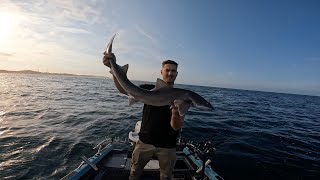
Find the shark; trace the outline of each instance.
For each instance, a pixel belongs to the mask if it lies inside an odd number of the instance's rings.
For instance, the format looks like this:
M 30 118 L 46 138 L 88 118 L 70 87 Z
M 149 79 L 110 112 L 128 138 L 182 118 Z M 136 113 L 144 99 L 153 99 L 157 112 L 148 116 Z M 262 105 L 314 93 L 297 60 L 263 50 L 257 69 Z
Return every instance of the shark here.
M 151 90 L 146 90 L 139 87 L 132 83 L 127 77 L 127 73 L 129 66 L 128 64 L 121 66 L 116 63 L 115 59 L 110 59 L 110 73 L 118 80 L 119 84 L 125 92 L 119 92 L 128 95 L 128 99 L 130 107 L 133 103 L 141 102 L 148 105 L 157 106 L 173 105 L 177 107 L 178 112 L 180 116 L 184 116 L 188 111 L 190 107 L 193 107 L 202 110 L 211 111 L 215 108 L 208 101 L 201 96 L 195 92 L 186 89 L 176 88 L 170 86 L 164 81 L 158 78 L 155 84 L 155 88 Z M 106 50 L 103 54 L 112 53 L 112 45 L 116 34 L 111 39 L 107 46 Z

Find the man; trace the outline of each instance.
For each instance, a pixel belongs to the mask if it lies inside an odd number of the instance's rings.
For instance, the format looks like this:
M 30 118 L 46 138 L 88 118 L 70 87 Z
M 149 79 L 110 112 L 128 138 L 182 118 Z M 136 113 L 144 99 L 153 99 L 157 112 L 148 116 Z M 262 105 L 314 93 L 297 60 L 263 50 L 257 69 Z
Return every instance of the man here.
M 135 146 L 132 156 L 132 160 L 130 176 L 131 180 L 139 179 L 145 166 L 154 155 L 159 160 L 160 172 L 160 179 L 163 180 L 172 178 L 172 173 L 176 160 L 176 141 L 184 120 L 184 116 L 180 116 L 175 105 L 159 106 L 161 107 L 144 104 L 141 128 L 139 134 L 139 140 Z M 176 78 L 178 73 L 177 70 L 178 65 L 175 61 L 167 60 L 162 63 L 161 76 L 162 74 L 162 80 L 166 82 L 169 86 L 173 87 Z M 110 68 L 110 59 L 116 60 L 114 53 L 104 54 L 103 63 Z M 122 93 L 128 95 L 121 86 L 116 78 L 113 75 L 113 79 L 118 90 Z M 153 88 L 149 86 L 149 90 Z

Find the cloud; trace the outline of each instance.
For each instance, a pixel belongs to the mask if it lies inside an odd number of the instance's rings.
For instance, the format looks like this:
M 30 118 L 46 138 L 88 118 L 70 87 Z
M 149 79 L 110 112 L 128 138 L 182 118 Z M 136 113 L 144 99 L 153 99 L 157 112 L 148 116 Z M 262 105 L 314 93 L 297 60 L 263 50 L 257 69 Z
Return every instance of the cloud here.
M 80 34 L 90 34 L 92 33 L 84 29 L 79 28 L 67 27 L 57 27 L 57 29 L 56 27 L 57 31 L 65 32 L 69 33 Z
M 0 5 L 7 5 L 1 7 L 9 7 L 12 13 L 19 15 L 21 18 L 19 21 L 19 28 L 17 28 L 14 35 L 11 40 L 7 43 L 6 47 L 13 52 L 20 52 L 23 54 L 27 54 L 43 52 L 42 54 L 53 51 L 56 49 L 70 49 L 76 43 L 78 48 L 82 43 L 77 42 L 75 39 L 64 34 L 67 33 L 92 35 L 91 31 L 87 30 L 86 27 L 90 27 L 91 20 L 99 16 L 99 13 L 95 11 L 93 6 L 94 2 L 91 3 L 86 1 L 47 1 L 17 2 L 14 3 L 6 0 L 5 3 L 1 2 Z M 81 21 L 82 24 L 75 23 L 74 20 Z M 27 51 L 26 47 L 31 47 Z M 51 48 L 54 43 L 54 49 Z
M 127 63 L 133 62 L 134 61 L 135 63 L 142 62 L 148 62 L 163 58 L 159 49 L 159 43 L 157 43 L 157 40 L 150 35 L 146 31 L 141 28 L 140 28 L 138 32 L 137 29 L 135 25 L 126 28 L 120 29 L 116 32 L 116 38 L 114 42 L 114 49 L 116 54 L 120 56 L 123 56 L 119 58 L 121 59 L 126 59 Z
M 150 35 L 150 34 L 145 31 L 147 30 L 144 30 L 141 26 L 135 25 L 134 24 L 134 28 L 141 34 L 145 37 L 146 37 L 151 40 L 151 41 L 156 42 L 155 38 Z
M 54 0 L 44 0 L 40 1 L 16 2 L 5 1 L 4 3 L 0 3 L 1 4 L 6 7 L 10 7 L 7 9 L 12 9 L 13 6 L 23 11 L 27 17 L 31 17 L 30 22 L 33 22 L 35 24 L 41 24 L 45 22 L 52 24 L 60 24 L 60 26 L 71 25 L 76 22 L 88 25 L 91 25 L 100 21 L 106 17 L 102 16 L 103 11 L 102 6 L 98 5 L 101 3 L 98 1 L 72 0 L 68 1 Z M 34 21 L 35 18 L 38 21 Z
M 149 27 L 140 26 L 141 22 L 136 22 L 124 23 L 121 17 L 124 17 L 122 13 L 117 16 L 117 9 L 113 8 L 104 1 L 71 1 L 46 0 L 40 1 L 23 2 L 17 1 L 6 1 L 10 4 L 15 7 L 15 13 L 21 15 L 21 20 L 14 37 L 10 40 L 10 51 L 0 50 L 2 52 L 10 52 L 14 53 L 14 57 L 10 58 L 12 63 L 15 59 L 17 63 L 11 67 L 19 68 L 17 64 L 33 68 L 49 67 L 50 71 L 63 72 L 79 72 L 88 71 L 86 63 L 91 63 L 97 59 L 97 65 L 91 73 L 98 71 L 104 72 L 105 68 L 101 64 L 102 52 L 107 42 L 115 32 L 117 35 L 114 44 L 114 49 L 120 64 L 128 63 L 134 65 L 136 68 L 130 68 L 130 73 L 135 74 L 135 80 L 147 76 L 140 71 L 147 65 L 154 68 L 154 64 L 159 65 L 164 58 L 161 52 L 158 30 L 153 30 Z M 158 75 L 159 71 L 158 66 L 149 73 L 156 72 L 153 76 Z M 130 20 L 125 17 L 125 22 Z
M 52 1 L 46 1 L 46 2 L 43 7 L 47 7 L 47 5 L 52 5 L 52 11 L 62 19 L 71 20 L 92 24 L 98 22 L 99 22 L 100 18 L 102 14 L 102 10 L 100 6 L 99 5 L 99 1 L 74 0 L 68 1 L 54 0 L 50 0 Z
M 8 53 L 0 52 L 0 58 L 1 56 L 8 57 L 13 56 L 13 54 Z

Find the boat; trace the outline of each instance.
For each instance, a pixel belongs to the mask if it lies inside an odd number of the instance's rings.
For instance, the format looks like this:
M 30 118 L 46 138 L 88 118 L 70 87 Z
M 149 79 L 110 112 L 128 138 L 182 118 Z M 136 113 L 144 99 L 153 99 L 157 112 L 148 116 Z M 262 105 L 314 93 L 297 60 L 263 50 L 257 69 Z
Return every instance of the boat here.
M 79 166 L 61 179 L 62 180 L 76 180 L 80 179 L 87 180 L 91 179 L 98 180 L 108 179 L 121 180 L 126 180 L 129 178 L 132 154 L 133 147 L 139 138 L 138 135 L 141 124 L 141 120 L 136 123 L 135 129 L 128 134 L 128 140 L 121 141 L 123 140 L 113 138 L 105 140 L 98 144 L 94 149 L 98 150 L 92 157 L 88 158 L 82 156 L 82 161 Z M 210 156 L 216 151 L 215 146 L 220 143 L 212 144 L 210 139 L 200 143 L 196 143 L 179 138 L 176 155 L 177 159 L 173 172 L 172 177 L 173 180 L 196 180 L 200 179 L 221 180 L 224 179 L 214 171 L 210 165 L 211 161 Z M 154 157 L 145 167 L 141 179 L 145 179 L 149 180 L 160 179 L 159 166 L 158 160 Z M 116 143 L 128 143 L 131 148 L 116 148 Z

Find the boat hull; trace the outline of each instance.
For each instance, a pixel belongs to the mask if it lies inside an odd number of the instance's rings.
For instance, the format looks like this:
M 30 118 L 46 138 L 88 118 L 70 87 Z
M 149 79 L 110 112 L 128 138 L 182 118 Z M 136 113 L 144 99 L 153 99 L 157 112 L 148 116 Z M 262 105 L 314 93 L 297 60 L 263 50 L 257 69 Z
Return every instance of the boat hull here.
M 83 179 L 116 179 L 114 180 L 128 179 L 130 173 L 131 157 L 132 151 L 125 150 L 121 149 L 114 149 L 112 144 L 108 144 L 100 153 L 98 153 L 89 159 L 89 161 L 96 165 L 98 169 L 97 171 L 95 170 L 89 165 L 85 163 L 70 173 L 66 176 L 61 179 L 65 180 L 68 179 L 72 180 Z M 180 147 L 179 145 L 177 152 L 177 161 L 175 167 L 173 171 L 173 179 L 197 179 L 200 177 L 200 173 L 195 173 L 202 165 L 202 161 L 187 147 Z M 141 179 L 159 179 L 159 167 L 157 159 L 153 159 L 146 166 L 143 173 Z M 214 171 L 212 169 L 209 164 L 205 169 L 205 178 L 208 179 L 219 180 L 223 179 Z

